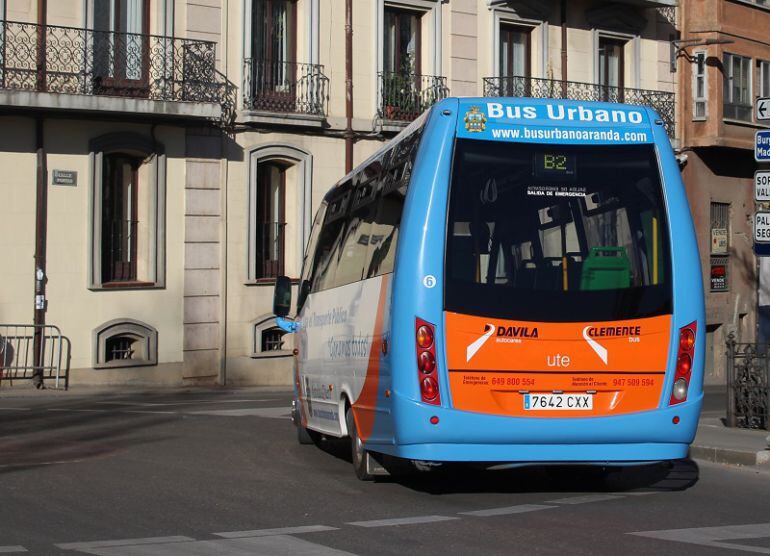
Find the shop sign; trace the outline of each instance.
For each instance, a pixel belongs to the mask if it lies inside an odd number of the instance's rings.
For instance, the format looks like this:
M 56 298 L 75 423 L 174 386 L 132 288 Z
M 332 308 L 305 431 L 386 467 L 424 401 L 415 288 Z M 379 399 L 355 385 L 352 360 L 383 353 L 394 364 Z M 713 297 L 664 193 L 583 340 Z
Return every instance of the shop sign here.
M 711 254 L 728 254 L 728 230 L 725 228 L 712 228 L 711 233 Z
M 727 269 L 726 264 L 713 264 L 712 262 L 710 274 L 711 291 L 727 291 Z

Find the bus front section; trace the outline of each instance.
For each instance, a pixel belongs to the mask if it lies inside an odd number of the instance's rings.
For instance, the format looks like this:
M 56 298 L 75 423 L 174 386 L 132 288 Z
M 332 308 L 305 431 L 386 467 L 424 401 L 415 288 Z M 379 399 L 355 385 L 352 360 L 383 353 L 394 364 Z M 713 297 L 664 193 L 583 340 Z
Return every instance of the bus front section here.
M 433 196 L 447 196 L 443 285 L 443 321 L 435 331 L 443 386 L 441 407 L 416 412 L 435 414 L 437 423 L 421 432 L 401 434 L 402 454 L 441 460 L 619 462 L 659 461 L 685 457 L 695 432 L 701 404 L 704 332 L 702 283 L 694 230 L 679 173 L 666 133 L 653 111 L 625 105 L 525 99 L 464 99 L 459 102 L 455 143 L 445 191 L 434 185 Z

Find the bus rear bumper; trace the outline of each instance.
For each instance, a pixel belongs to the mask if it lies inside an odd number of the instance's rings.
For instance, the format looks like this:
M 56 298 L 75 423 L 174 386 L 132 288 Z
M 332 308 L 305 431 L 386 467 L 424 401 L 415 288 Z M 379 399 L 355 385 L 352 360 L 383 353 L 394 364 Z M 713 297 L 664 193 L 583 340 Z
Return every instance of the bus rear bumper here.
M 431 406 L 400 397 L 394 404 L 394 442 L 381 443 L 372 437 L 367 444 L 367 449 L 409 459 L 436 461 L 535 462 L 617 463 L 671 460 L 685 458 L 696 432 L 702 401 L 702 393 L 684 403 L 655 410 L 623 415 L 582 418 L 524 418 L 482 414 Z M 431 417 L 438 417 L 438 423 L 434 425 L 430 421 Z

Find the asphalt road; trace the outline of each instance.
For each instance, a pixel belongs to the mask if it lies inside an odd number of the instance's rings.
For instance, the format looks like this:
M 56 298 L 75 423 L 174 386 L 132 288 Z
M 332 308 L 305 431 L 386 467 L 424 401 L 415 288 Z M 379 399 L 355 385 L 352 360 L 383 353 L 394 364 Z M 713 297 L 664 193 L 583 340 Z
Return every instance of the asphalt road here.
M 705 554 L 770 553 L 770 473 L 685 461 L 669 467 L 628 468 L 604 478 L 582 468 L 530 468 L 496 471 L 459 467 L 366 483 L 356 480 L 345 447 L 328 441 L 318 446 L 300 446 L 288 416 L 289 393 L 254 390 L 197 391 L 171 393 L 79 396 L 73 394 L 0 397 L 0 553 L 133 555 L 246 554 L 336 556 L 347 554 L 439 555 L 456 554 Z

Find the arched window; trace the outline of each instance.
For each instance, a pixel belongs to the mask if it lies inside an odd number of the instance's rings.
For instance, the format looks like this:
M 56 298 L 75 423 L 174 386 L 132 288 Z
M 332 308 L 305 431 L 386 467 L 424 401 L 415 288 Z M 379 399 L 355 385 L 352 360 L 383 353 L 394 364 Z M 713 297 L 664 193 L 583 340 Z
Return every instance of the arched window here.
M 92 179 L 91 226 L 90 288 L 94 289 L 121 288 L 163 287 L 165 279 L 165 175 L 166 161 L 162 146 L 145 136 L 131 133 L 115 133 L 96 138 L 90 142 L 93 173 Z
M 131 319 L 116 319 L 103 324 L 94 331 L 94 368 L 128 367 L 157 365 L 158 334 L 156 329 L 142 322 Z
M 252 148 L 249 157 L 249 203 L 247 265 L 247 283 L 256 284 L 271 282 L 279 275 L 299 276 L 301 270 L 302 260 L 311 225 L 311 205 L 312 157 L 308 152 L 293 146 L 280 144 L 268 144 Z
M 275 325 L 275 317 L 271 314 L 265 314 L 260 317 L 251 323 L 252 341 L 252 352 L 251 356 L 255 358 L 270 357 L 285 357 L 293 355 L 293 335 L 287 333 Z

